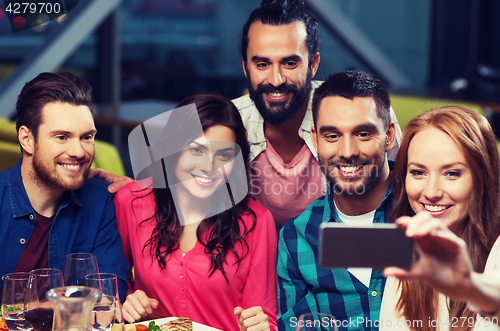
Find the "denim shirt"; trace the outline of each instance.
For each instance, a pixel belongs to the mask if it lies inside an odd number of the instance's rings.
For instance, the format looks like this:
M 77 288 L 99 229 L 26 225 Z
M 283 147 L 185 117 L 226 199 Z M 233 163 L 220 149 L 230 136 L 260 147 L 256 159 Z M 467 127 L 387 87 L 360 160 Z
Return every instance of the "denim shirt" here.
M 121 301 L 125 301 L 129 266 L 124 257 L 121 239 L 116 225 L 115 210 L 112 195 L 107 192 L 108 183 L 98 178 L 93 178 L 86 181 L 80 190 L 65 192 L 58 207 L 52 223 L 48 242 L 49 252 L 48 263 L 50 268 L 64 269 L 66 254 L 85 252 L 95 254 L 98 262 L 99 272 L 105 272 L 112 273 L 117 275 Z M 21 170 L 22 158 L 17 165 L 0 173 L 0 244 L 3 251 L 0 267 L 0 277 L 13 271 L 32 233 L 36 219 L 36 215 L 28 197 L 22 181 Z

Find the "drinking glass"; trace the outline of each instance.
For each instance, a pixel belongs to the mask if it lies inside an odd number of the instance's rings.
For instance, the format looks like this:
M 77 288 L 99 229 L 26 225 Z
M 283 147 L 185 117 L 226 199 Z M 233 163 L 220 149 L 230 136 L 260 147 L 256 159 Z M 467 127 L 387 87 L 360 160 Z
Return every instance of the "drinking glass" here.
M 338 331 L 335 318 L 332 315 L 324 313 L 307 313 L 300 316 L 297 323 L 296 331 Z
M 37 331 L 51 331 L 53 322 L 53 308 L 46 296 L 47 291 L 53 288 L 65 286 L 64 285 L 62 273 L 60 270 L 51 268 L 43 268 L 30 271 L 24 307 L 24 315 L 27 322 Z
M 91 253 L 73 253 L 67 255 L 63 274 L 64 278 L 64 282 L 66 286 L 83 286 L 85 283 L 85 277 L 86 275 L 99 272 L 97 262 L 96 256 Z
M 23 313 L 27 286 L 29 277 L 29 272 L 18 272 L 16 273 L 11 273 L 3 276 L 3 291 L 1 311 L 7 327 L 10 331 L 31 330 L 32 326 L 25 321 L 24 312 Z
M 94 331 L 110 331 L 114 323 L 123 325 L 124 321 L 123 320 L 117 282 L 117 276 L 109 273 L 93 273 L 95 274 L 90 274 L 85 277 L 85 285 L 97 289 L 101 295 L 94 307 L 91 319 L 91 325 Z

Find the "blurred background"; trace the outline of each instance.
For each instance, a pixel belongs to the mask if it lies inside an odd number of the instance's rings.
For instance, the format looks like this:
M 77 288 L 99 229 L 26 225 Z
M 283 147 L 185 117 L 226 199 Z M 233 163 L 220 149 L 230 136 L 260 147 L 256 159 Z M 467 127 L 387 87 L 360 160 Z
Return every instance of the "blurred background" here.
M 76 6 L 64 16 L 34 28 L 13 33 L 2 1 L 0 1 L 0 118 L 13 120 L 15 100 L 24 84 L 42 71 L 69 71 L 87 80 L 94 86 L 95 114 L 99 139 L 112 143 L 120 153 L 126 174 L 132 175 L 128 158 L 127 138 L 130 130 L 146 119 L 173 108 L 184 97 L 197 93 L 216 92 L 231 98 L 239 97 L 247 90 L 238 49 L 241 29 L 252 10 L 260 5 L 260 0 L 79 0 Z M 365 70 L 381 78 L 401 105 L 392 104 L 398 117 L 411 117 L 437 103 L 463 102 L 486 114 L 495 127 L 500 98 L 500 0 L 305 0 L 308 11 L 319 20 L 321 64 L 316 79 L 324 79 L 328 74 L 351 69 Z

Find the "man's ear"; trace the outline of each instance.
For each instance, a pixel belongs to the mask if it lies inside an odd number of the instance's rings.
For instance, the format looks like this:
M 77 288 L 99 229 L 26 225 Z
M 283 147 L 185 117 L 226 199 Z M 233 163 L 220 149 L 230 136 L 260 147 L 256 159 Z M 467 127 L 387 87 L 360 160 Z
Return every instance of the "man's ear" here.
M 318 145 L 317 134 L 315 125 L 314 124 L 311 128 L 311 138 L 313 142 L 314 147 L 316 151 L 317 154 L 318 150 Z
M 385 150 L 386 152 L 390 150 L 394 147 L 396 135 L 396 131 L 394 122 L 390 121 L 389 125 L 386 131 L 386 140 L 385 145 L 386 143 Z
M 248 78 L 247 76 L 246 63 L 244 59 L 242 57 L 242 67 L 246 78 Z
M 312 59 L 311 64 L 311 79 L 314 77 L 318 69 L 320 61 L 320 55 L 318 51 Z
M 34 148 L 35 143 L 34 138 L 32 131 L 27 128 L 27 127 L 23 125 L 19 128 L 18 133 L 18 139 L 20 144 L 24 151 L 25 152 L 29 154 L 33 154 Z

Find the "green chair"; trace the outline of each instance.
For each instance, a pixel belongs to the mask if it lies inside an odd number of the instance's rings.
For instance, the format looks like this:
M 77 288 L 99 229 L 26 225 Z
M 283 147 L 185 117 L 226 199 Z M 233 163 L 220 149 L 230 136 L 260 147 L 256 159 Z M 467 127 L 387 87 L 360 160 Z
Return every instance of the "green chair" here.
M 464 106 L 481 114 L 483 114 L 482 107 L 478 104 L 459 102 L 452 100 L 430 98 L 398 95 L 391 95 L 390 97 L 392 106 L 402 130 L 413 118 L 427 110 L 443 106 L 456 104 Z
M 458 102 L 452 100 L 418 97 L 411 96 L 391 95 L 391 104 L 398 120 L 398 122 L 402 130 L 412 119 L 427 110 L 447 105 L 451 105 L 455 104 L 464 106 L 481 114 L 484 114 L 481 106 L 477 104 L 471 103 Z M 497 147 L 500 153 L 500 141 L 497 140 Z

